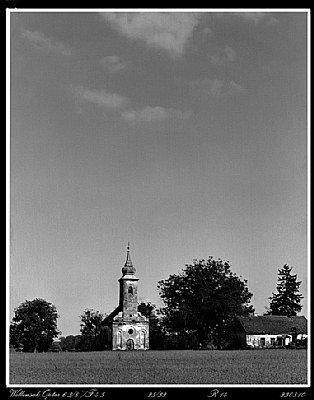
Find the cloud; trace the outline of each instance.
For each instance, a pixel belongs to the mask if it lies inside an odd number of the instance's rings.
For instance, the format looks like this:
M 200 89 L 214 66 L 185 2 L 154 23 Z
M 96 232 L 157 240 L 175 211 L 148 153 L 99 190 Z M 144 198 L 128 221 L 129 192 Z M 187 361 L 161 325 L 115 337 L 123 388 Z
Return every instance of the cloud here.
M 264 12 L 245 12 L 241 13 L 234 13 L 234 16 L 239 17 L 245 20 L 253 22 L 257 24 L 263 21 L 263 22 L 272 23 L 270 24 L 279 22 L 272 14 Z
M 260 22 L 265 22 L 269 24 L 274 24 L 280 22 L 275 18 L 272 13 L 268 12 L 226 12 L 224 13 L 220 12 L 215 14 L 220 17 L 235 17 L 240 18 L 243 20 L 257 24 L 262 23 Z
M 173 117 L 180 119 L 188 119 L 191 113 L 188 111 L 170 110 L 172 109 L 166 110 L 165 108 L 157 106 L 155 107 L 147 106 L 140 110 L 135 110 L 125 111 L 121 113 L 122 118 L 128 121 L 135 122 L 146 122 L 166 120 L 167 119 Z
M 109 22 L 113 28 L 117 30 L 122 35 L 128 38 L 145 42 L 148 47 L 165 50 L 171 57 L 178 57 L 183 55 L 186 49 L 186 45 L 193 34 L 193 30 L 197 25 L 201 16 L 200 13 L 187 12 L 189 13 L 181 12 L 118 12 L 100 13 L 103 19 Z
M 205 27 L 202 32 L 203 35 L 205 36 L 209 35 L 212 31 L 209 27 Z
M 65 46 L 63 43 L 59 42 L 55 42 L 50 39 L 40 32 L 27 30 L 22 28 L 21 32 L 21 36 L 28 40 L 34 47 L 39 49 L 40 50 L 49 52 L 58 53 L 64 56 L 69 56 L 71 55 L 71 51 L 69 47 Z
M 229 89 L 230 92 L 231 90 L 231 93 L 241 93 L 245 91 L 244 87 L 237 83 L 233 81 L 229 81 L 227 85 Z
M 129 111 L 125 111 L 121 113 L 122 118 L 129 121 L 137 121 L 144 122 L 142 121 L 148 122 L 146 121 L 162 120 L 166 119 L 169 117 L 169 113 L 162 107 L 152 107 L 148 106 L 138 111 L 133 110 Z
M 159 106 L 146 106 L 137 110 L 133 109 L 129 109 L 130 105 L 130 99 L 117 93 L 113 93 L 103 89 L 91 89 L 81 86 L 68 85 L 68 89 L 69 91 L 75 99 L 78 113 L 82 113 L 82 103 L 85 102 L 98 106 L 106 111 L 119 112 L 122 119 L 132 122 L 141 122 L 162 121 L 171 118 L 182 119 L 186 119 L 190 117 L 191 113 L 190 111 L 184 111 L 173 109 L 169 109 Z
M 244 92 L 245 90 L 241 85 L 233 81 L 227 81 L 219 79 L 210 79 L 204 78 L 206 79 L 192 80 L 184 82 L 187 86 L 191 88 L 207 94 L 214 97 L 224 95 L 230 95 Z
M 83 87 L 76 87 L 72 89 L 80 101 L 85 101 L 96 105 L 107 110 L 120 110 L 126 107 L 129 102 L 127 98 L 116 93 L 112 93 L 107 91 L 103 89 L 90 89 Z
M 229 46 L 224 47 L 219 53 L 210 57 L 210 60 L 212 64 L 221 66 L 227 64 L 228 62 L 232 62 L 234 61 L 236 57 L 236 52 Z
M 106 56 L 104 57 L 100 60 L 101 64 L 105 69 L 106 70 L 111 73 L 117 73 L 125 70 L 127 66 L 118 56 L 113 55 L 111 56 Z

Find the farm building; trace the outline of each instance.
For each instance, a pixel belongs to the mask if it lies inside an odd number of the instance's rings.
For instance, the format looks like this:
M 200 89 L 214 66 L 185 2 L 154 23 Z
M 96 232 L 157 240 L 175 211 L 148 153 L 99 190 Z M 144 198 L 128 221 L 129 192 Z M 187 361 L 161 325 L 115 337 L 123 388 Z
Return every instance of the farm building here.
M 233 331 L 232 335 L 233 342 L 237 342 L 242 347 L 261 348 L 286 346 L 293 341 L 307 339 L 307 319 L 303 316 L 295 316 L 291 317 L 283 316 L 270 316 L 260 316 L 238 317 L 233 325 Z
M 111 336 L 112 350 L 147 350 L 149 347 L 149 320 L 138 311 L 138 279 L 135 275 L 136 270 L 133 265 L 131 260 L 129 244 L 128 243 L 126 261 L 122 270 L 122 276 L 119 280 L 120 287 L 119 300 L 119 306 L 103 321 L 103 325 L 108 326 L 111 331 Z

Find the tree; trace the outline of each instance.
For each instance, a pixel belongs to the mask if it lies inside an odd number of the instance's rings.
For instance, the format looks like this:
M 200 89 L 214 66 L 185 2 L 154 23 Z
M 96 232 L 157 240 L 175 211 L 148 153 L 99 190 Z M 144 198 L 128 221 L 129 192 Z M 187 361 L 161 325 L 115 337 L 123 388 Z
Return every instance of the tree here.
M 57 352 L 62 351 L 61 343 L 57 341 L 53 341 L 53 342 L 49 348 L 48 351 L 53 352 Z
M 15 349 L 27 352 L 31 352 L 36 351 L 40 352 L 48 350 L 52 343 L 54 338 L 60 333 L 57 328 L 57 322 L 58 314 L 55 306 L 43 299 L 37 298 L 31 301 L 26 301 L 14 310 L 15 314 L 10 325 L 10 343 Z
M 299 292 L 299 288 L 302 282 L 297 280 L 297 275 L 291 274 L 292 269 L 289 265 L 285 264 L 282 269 L 278 269 L 278 274 L 277 293 L 272 293 L 272 297 L 269 297 L 270 301 L 270 306 L 267 315 L 279 315 L 291 317 L 291 316 L 295 316 L 301 311 L 302 307 L 300 303 L 303 296 Z
M 73 335 L 69 335 L 65 337 L 60 337 L 60 343 L 62 351 L 74 351 L 75 349 L 75 336 Z
M 146 303 L 143 302 L 138 305 L 138 311 L 143 315 L 149 319 L 149 345 L 150 349 L 155 349 L 153 350 L 161 349 L 165 349 L 165 335 L 162 328 L 160 316 L 160 311 L 156 309 L 156 306 L 150 302 Z
M 179 348 L 183 348 L 188 342 L 192 348 L 199 347 L 205 348 L 210 346 L 223 347 L 228 331 L 228 327 L 236 315 L 248 315 L 254 311 L 253 306 L 249 305 L 252 295 L 248 290 L 246 280 L 242 281 L 231 270 L 229 262 L 224 262 L 220 259 L 216 260 L 212 256 L 207 260 L 194 260 L 194 265 L 186 265 L 184 270 L 177 275 L 173 274 L 168 279 L 158 282 L 158 287 L 160 291 L 160 295 L 166 306 L 163 310 L 163 325 L 167 332 L 169 337 L 176 337 Z
M 138 306 L 138 311 L 144 316 L 148 318 L 150 318 L 154 315 L 156 308 L 157 307 L 153 304 L 149 302 L 147 303 L 141 302 Z
M 102 323 L 104 319 L 104 315 L 97 311 L 90 309 L 86 309 L 81 316 L 81 322 L 82 320 L 81 329 L 81 335 L 80 348 L 82 351 L 86 351 L 103 350 L 109 347 L 109 340 L 107 331 L 106 327 L 102 326 Z
M 78 335 L 75 335 L 75 351 L 81 351 L 81 347 L 82 337 L 79 333 Z

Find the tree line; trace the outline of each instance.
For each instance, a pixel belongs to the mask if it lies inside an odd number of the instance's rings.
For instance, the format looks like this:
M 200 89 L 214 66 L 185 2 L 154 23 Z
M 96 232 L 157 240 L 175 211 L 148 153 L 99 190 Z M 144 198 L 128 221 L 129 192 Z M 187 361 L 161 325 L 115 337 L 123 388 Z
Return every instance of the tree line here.
M 194 260 L 193 264 L 187 265 L 180 273 L 170 275 L 168 279 L 159 281 L 157 285 L 164 307 L 158 308 L 150 302 L 139 304 L 138 310 L 149 319 L 150 339 L 150 349 L 223 349 L 229 346 L 230 328 L 235 317 L 253 315 L 254 309 L 250 302 L 253 295 L 249 292 L 246 280 L 232 272 L 230 262 L 210 257 L 206 260 Z M 17 350 L 26 352 L 55 350 L 72 351 L 86 351 L 107 350 L 111 349 L 111 327 L 102 324 L 106 316 L 92 309 L 86 309 L 81 316 L 80 334 L 61 337 L 58 345 L 53 339 L 62 333 L 57 328 L 58 313 L 55 306 L 43 299 L 37 299 L 30 301 L 25 301 L 15 310 L 15 314 L 10 325 L 10 346 Z M 266 315 L 279 315 L 294 316 L 302 310 L 301 301 L 303 297 L 299 292 L 301 282 L 297 281 L 297 275 L 292 273 L 292 267 L 286 264 L 278 272 L 277 292 L 272 294 Z

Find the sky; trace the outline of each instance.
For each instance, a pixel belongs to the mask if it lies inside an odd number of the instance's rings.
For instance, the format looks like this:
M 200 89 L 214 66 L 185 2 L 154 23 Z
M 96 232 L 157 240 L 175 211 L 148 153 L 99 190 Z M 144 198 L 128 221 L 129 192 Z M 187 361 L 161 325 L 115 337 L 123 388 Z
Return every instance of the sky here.
M 118 304 L 118 282 L 126 257 L 126 243 L 130 240 L 131 256 L 139 282 L 139 300 L 162 306 L 157 287 L 158 282 L 178 273 L 195 259 L 220 258 L 230 262 L 231 270 L 243 279 L 247 279 L 256 313 L 263 314 L 276 287 L 279 268 L 288 263 L 301 282 L 300 291 L 303 296 L 301 315 L 307 315 L 308 256 L 307 245 L 307 12 L 220 12 L 206 11 L 96 12 L 48 12 L 10 12 L 10 319 L 14 314 L 14 309 L 27 299 L 42 298 L 55 305 L 59 314 L 58 326 L 63 336 L 80 333 L 80 315 L 88 308 L 109 314 Z

